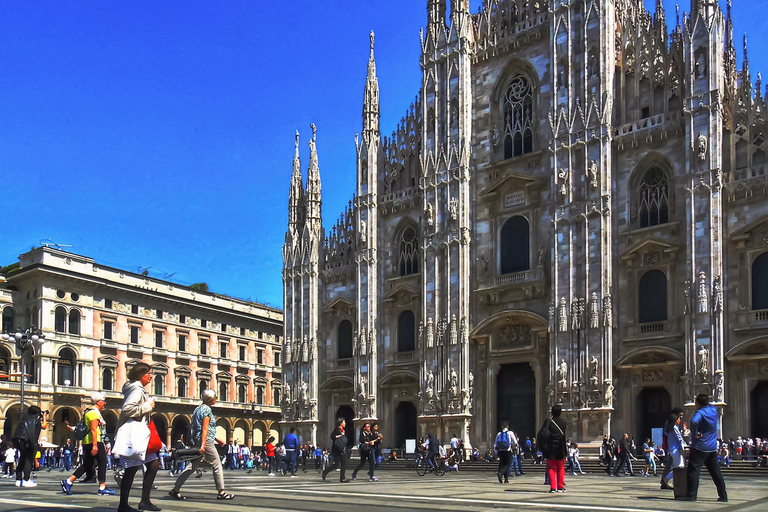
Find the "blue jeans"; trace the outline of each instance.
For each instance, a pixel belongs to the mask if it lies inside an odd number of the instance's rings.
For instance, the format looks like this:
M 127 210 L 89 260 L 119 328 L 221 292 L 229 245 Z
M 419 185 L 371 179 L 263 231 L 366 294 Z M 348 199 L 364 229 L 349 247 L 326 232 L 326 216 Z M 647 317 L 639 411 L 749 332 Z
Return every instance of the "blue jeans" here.
M 297 468 L 297 450 L 288 450 L 287 448 L 286 453 L 287 467 L 286 471 L 291 473 L 293 476 L 296 472 Z

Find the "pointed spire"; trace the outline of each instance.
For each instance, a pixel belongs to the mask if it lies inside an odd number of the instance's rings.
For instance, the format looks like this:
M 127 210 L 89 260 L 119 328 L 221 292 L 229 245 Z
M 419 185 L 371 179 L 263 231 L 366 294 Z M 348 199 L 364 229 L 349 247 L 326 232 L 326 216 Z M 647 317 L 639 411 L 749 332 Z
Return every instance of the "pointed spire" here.
M 378 80 L 376 74 L 376 67 L 374 55 L 374 46 L 375 34 L 371 30 L 370 37 L 370 53 L 368 65 L 368 71 L 364 95 L 363 116 L 363 137 L 366 143 L 370 143 L 371 138 L 379 134 L 379 119 L 380 115 L 379 104 L 379 91 Z
M 742 72 L 745 80 L 748 80 L 749 74 L 748 50 L 747 47 L 747 38 L 746 33 L 743 38 L 743 61 Z
M 308 173 L 306 192 L 306 214 L 307 220 L 313 219 L 320 222 L 321 216 L 321 185 L 316 147 L 316 125 L 310 124 L 313 134 L 312 138 L 309 142 L 310 152 L 310 161 Z
M 665 11 L 663 5 L 663 0 L 656 0 L 656 4 L 655 19 L 656 23 L 665 24 Z
M 293 164 L 293 168 L 291 180 L 289 199 L 289 225 L 292 229 L 296 230 L 301 222 L 301 205 L 303 201 L 304 192 L 303 185 L 298 147 L 299 145 L 299 132 L 296 130 L 295 141 L 295 154 Z

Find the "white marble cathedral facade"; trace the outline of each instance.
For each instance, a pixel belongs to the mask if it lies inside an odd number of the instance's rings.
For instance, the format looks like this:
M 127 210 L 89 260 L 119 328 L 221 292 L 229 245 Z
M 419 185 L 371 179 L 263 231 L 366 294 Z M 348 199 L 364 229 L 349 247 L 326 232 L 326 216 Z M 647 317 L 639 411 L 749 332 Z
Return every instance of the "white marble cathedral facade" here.
M 647 436 L 673 405 L 690 404 L 693 394 L 708 391 L 721 406 L 723 435 L 768 435 L 768 421 L 760 409 L 768 407 L 768 239 L 765 161 L 765 104 L 759 76 L 754 94 L 744 41 L 744 64 L 737 70 L 730 5 L 726 16 L 714 1 L 693 0 L 688 14 L 668 20 L 660 3 L 652 14 L 637 0 L 554 1 L 486 0 L 477 14 L 470 14 L 467 0 L 427 0 L 427 27 L 422 31 L 422 88 L 390 138 L 379 132 L 379 95 L 372 38 L 364 96 L 362 136 L 357 137 L 357 189 L 349 207 L 328 231 L 321 218 L 321 185 L 314 125 L 306 188 L 296 147 L 290 193 L 289 224 L 284 247 L 284 422 L 298 427 L 305 439 L 325 446 L 336 416 L 379 421 L 391 447 L 401 448 L 404 440 L 435 431 L 444 439 L 462 434 L 468 444 L 487 446 L 504 419 L 522 436 L 533 436 L 554 401 L 563 404 L 571 438 L 586 442 L 608 432 Z

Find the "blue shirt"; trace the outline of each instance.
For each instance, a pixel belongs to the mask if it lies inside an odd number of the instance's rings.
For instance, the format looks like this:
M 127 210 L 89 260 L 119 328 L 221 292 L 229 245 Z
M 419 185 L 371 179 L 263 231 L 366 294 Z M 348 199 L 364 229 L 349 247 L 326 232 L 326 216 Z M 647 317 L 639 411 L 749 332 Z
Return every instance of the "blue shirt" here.
M 287 451 L 292 451 L 298 449 L 299 445 L 298 437 L 293 433 L 289 433 L 284 439 L 283 444 Z
M 691 421 L 691 447 L 699 451 L 706 452 L 717 452 L 717 429 L 718 415 L 716 407 L 712 405 L 708 405 L 696 411 Z
M 202 404 L 195 409 L 192 416 L 192 420 L 194 437 L 196 442 L 200 442 L 202 434 L 204 418 L 209 417 L 210 419 L 207 436 L 205 444 L 215 443 L 216 439 L 216 420 L 209 405 Z

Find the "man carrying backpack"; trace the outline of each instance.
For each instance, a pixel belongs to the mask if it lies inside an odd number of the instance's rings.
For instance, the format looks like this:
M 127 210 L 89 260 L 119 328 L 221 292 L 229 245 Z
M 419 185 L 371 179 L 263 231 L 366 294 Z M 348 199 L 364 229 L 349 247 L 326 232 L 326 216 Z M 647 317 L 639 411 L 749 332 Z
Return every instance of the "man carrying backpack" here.
M 494 449 L 499 459 L 499 465 L 497 475 L 499 483 L 508 483 L 508 477 L 512 454 L 512 436 L 508 429 L 508 422 L 504 421 L 501 425 L 502 429 L 497 435 L 494 444 Z
M 566 428 L 565 420 L 561 416 L 562 409 L 560 405 L 554 405 L 551 410 L 552 416 L 544 424 L 537 435 L 536 443 L 546 460 L 548 477 L 550 488 L 550 493 L 565 492 L 564 474 L 565 475 L 564 461 L 567 455 L 566 438 L 565 432 Z

